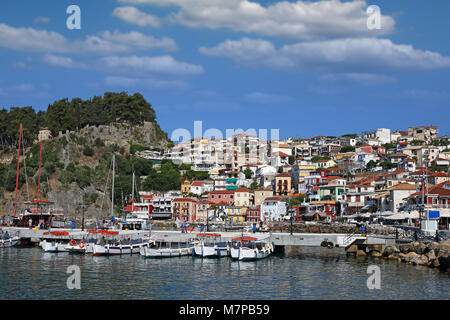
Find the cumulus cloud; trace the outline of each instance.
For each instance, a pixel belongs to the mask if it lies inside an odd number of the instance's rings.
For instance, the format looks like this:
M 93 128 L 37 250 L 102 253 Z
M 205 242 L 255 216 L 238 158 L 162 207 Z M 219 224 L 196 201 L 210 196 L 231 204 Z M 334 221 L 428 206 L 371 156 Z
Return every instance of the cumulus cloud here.
M 170 80 L 166 79 L 144 78 L 123 77 L 119 76 L 107 76 L 104 81 L 106 85 L 114 87 L 118 87 L 122 88 L 126 87 L 141 88 L 169 89 L 179 88 L 183 88 L 187 86 L 183 80 Z
M 142 74 L 151 73 L 155 73 L 171 75 L 195 75 L 204 73 L 204 70 L 202 66 L 179 61 L 170 56 L 157 56 L 153 57 L 143 56 L 109 56 L 100 59 L 100 63 L 106 68 L 120 72 L 128 73 L 130 72 Z
M 139 26 L 144 27 L 148 26 L 153 27 L 160 27 L 160 21 L 158 17 L 145 13 L 141 11 L 134 7 L 126 6 L 128 7 L 121 7 L 115 8 L 112 15 L 128 23 Z
M 374 73 L 383 72 L 432 70 L 450 67 L 450 57 L 443 56 L 435 52 L 419 50 L 410 45 L 398 45 L 387 39 L 367 38 L 342 39 L 306 42 L 285 45 L 276 50 L 267 40 L 252 40 L 244 37 L 243 39 L 234 41 L 228 40 L 212 48 L 203 47 L 198 50 L 204 54 L 232 59 L 238 63 L 245 64 L 250 61 L 254 64 L 261 65 L 276 69 L 296 71 L 341 72 L 352 74 L 359 73 Z
M 119 0 L 119 2 L 129 4 L 146 4 L 162 6 L 174 6 L 179 8 L 177 12 L 172 13 L 168 18 L 172 21 L 193 28 L 207 28 L 212 29 L 225 28 L 233 31 L 273 37 L 301 40 L 310 40 L 356 37 L 369 37 L 393 33 L 395 27 L 395 22 L 393 17 L 381 15 L 381 29 L 369 30 L 367 23 L 368 16 L 366 12 L 368 5 L 365 1 L 361 0 L 343 2 L 339 0 L 305 1 L 290 2 L 285 0 L 264 6 L 255 1 L 241 0 Z
M 157 39 L 152 36 L 147 36 L 139 32 L 134 31 L 127 33 L 121 33 L 117 30 L 112 33 L 108 31 L 105 31 L 101 33 L 102 38 L 109 41 L 113 43 L 117 43 L 128 46 L 132 46 L 143 49 L 162 49 L 170 51 L 174 51 L 178 49 L 176 42 L 172 38 L 165 37 L 161 39 Z
M 293 99 L 290 96 L 274 94 L 259 92 L 254 92 L 250 93 L 245 96 L 245 100 L 249 102 L 256 103 L 270 104 L 275 103 L 284 103 L 289 102 Z
M 75 53 L 102 55 L 107 55 L 121 53 L 127 53 L 138 50 L 162 49 L 172 51 L 177 49 L 175 41 L 167 37 L 159 39 L 136 32 L 121 33 L 117 31 L 111 32 L 105 31 L 97 35 L 89 35 L 83 40 L 77 40 L 73 41 L 69 40 L 59 33 L 45 30 L 38 30 L 31 28 L 16 28 L 4 24 L 0 24 L 0 47 L 4 47 L 10 49 L 20 51 L 45 52 L 52 53 Z

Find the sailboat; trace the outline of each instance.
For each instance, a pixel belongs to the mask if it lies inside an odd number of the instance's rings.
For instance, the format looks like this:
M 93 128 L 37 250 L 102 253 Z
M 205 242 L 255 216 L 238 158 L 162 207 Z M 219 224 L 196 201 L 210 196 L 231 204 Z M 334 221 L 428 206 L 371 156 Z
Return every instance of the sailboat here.
M 149 245 L 149 240 L 139 239 L 123 239 L 118 241 L 112 240 L 107 241 L 103 236 L 101 239 L 98 239 L 97 243 L 92 245 L 92 254 L 95 256 L 111 255 L 132 254 L 139 253 L 142 248 Z M 112 179 L 111 212 L 111 216 L 115 215 L 114 214 L 114 193 L 115 159 L 115 155 L 113 155 L 112 160 Z

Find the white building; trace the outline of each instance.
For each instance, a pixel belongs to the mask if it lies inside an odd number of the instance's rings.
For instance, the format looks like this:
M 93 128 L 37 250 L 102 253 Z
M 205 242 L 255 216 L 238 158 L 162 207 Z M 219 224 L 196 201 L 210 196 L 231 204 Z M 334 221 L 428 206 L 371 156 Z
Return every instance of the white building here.
M 381 144 L 386 144 L 391 142 L 391 130 L 386 128 L 380 128 L 374 131 L 368 131 L 363 133 L 363 138 L 366 139 L 377 139 L 379 140 Z
M 287 212 L 287 202 L 283 198 L 279 197 L 270 197 L 265 199 L 260 208 L 261 212 L 261 221 L 281 221 Z

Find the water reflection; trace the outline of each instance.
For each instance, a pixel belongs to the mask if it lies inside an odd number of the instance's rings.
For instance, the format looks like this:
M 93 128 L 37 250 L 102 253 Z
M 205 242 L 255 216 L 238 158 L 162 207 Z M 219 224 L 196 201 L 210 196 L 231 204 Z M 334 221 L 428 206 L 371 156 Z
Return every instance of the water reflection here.
M 91 255 L 74 255 L 66 253 L 45 253 L 39 248 L 11 248 L 0 251 L 0 299 L 257 299 L 432 299 L 447 299 L 450 286 L 448 273 L 433 269 L 402 264 L 392 261 L 378 259 L 346 257 L 345 251 L 337 249 L 315 248 L 286 248 L 285 253 L 277 253 L 266 259 L 255 261 L 234 261 L 229 258 L 205 259 L 190 256 L 164 259 L 146 259 L 138 255 L 128 256 L 95 257 Z M 370 290 L 366 288 L 367 274 L 367 267 L 370 263 L 378 265 L 382 273 L 382 290 Z M 80 266 L 82 273 L 81 290 L 70 290 L 66 288 L 67 267 L 74 264 Z

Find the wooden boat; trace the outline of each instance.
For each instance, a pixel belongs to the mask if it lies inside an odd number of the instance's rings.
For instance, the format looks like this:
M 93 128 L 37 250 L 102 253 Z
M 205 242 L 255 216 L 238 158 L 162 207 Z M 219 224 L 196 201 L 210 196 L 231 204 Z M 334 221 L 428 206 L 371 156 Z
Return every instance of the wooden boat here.
M 206 233 L 200 233 L 202 234 L 197 234 L 197 238 L 202 239 L 194 245 L 194 251 L 195 255 L 203 257 L 223 257 L 229 255 L 229 243 L 222 241 L 218 241 L 216 240 L 222 236 L 220 234 Z
M 156 258 L 173 257 L 186 256 L 191 254 L 194 246 L 193 244 L 185 242 L 171 242 L 159 241 L 155 241 L 148 246 L 141 248 L 140 253 L 143 256 L 147 258 Z
M 93 256 L 108 255 L 112 255 L 133 254 L 140 253 L 141 248 L 148 246 L 150 242 L 142 239 L 138 239 L 134 240 L 125 240 L 104 244 L 95 244 L 93 247 Z
M 231 258 L 235 260 L 244 261 L 249 261 L 262 259 L 268 257 L 274 250 L 273 244 L 265 242 L 256 238 L 250 237 L 240 237 L 238 238 L 232 239 L 233 243 L 230 249 Z

